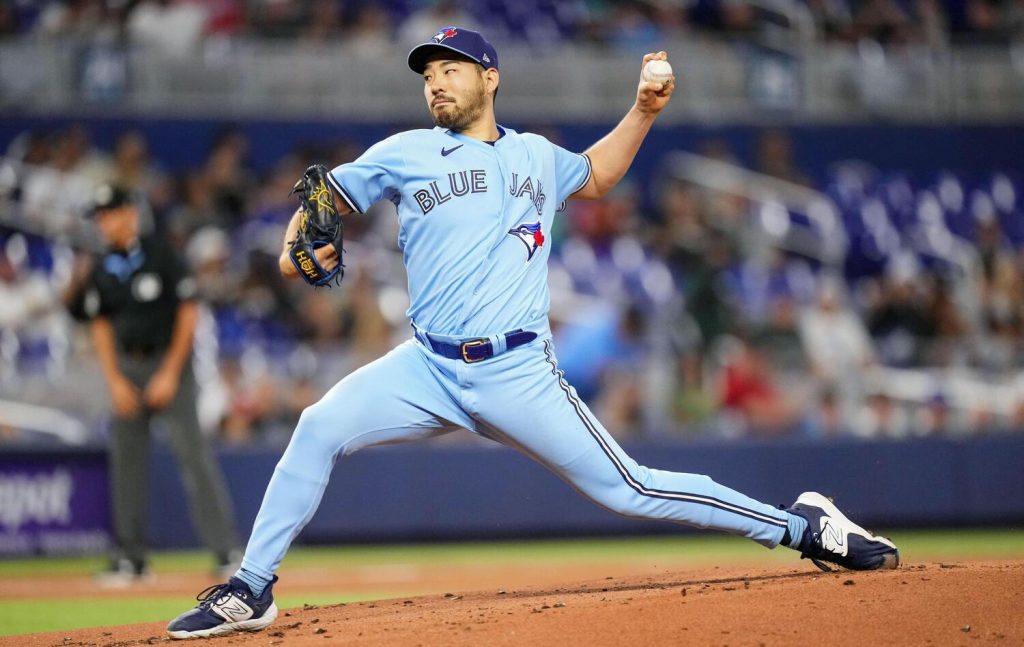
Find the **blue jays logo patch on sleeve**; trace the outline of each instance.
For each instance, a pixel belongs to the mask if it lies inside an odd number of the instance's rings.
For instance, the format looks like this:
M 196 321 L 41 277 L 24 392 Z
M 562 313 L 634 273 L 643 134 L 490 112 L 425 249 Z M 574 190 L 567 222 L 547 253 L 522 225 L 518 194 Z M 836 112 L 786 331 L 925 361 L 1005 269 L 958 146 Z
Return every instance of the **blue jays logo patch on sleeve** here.
M 545 239 L 540 221 L 533 223 L 524 223 L 510 229 L 507 234 L 515 236 L 526 245 L 528 253 L 527 261 L 531 260 L 536 251 L 544 245 Z

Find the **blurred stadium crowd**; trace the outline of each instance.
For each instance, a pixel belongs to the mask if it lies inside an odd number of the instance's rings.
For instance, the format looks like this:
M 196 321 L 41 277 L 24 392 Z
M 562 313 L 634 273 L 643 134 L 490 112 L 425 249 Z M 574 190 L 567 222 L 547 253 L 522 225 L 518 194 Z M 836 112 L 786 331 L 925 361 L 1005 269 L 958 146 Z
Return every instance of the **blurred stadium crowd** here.
M 490 0 L 484 2 L 389 0 L 369 2 L 343 0 L 0 0 L 0 35 L 34 33 L 44 37 L 73 36 L 96 38 L 124 37 L 136 43 L 165 48 L 169 52 L 187 52 L 201 40 L 245 36 L 314 40 L 346 39 L 374 50 L 392 42 L 416 43 L 439 25 L 485 26 L 493 41 L 516 40 L 538 44 L 564 40 L 605 44 L 633 50 L 678 34 L 717 35 L 740 38 L 773 29 L 779 7 L 787 4 L 736 0 L 531 0 L 509 3 Z M 952 42 L 1005 43 L 1024 37 L 1024 5 L 1018 0 L 806 0 L 792 3 L 794 10 L 809 18 L 822 38 L 850 42 L 871 39 L 888 44 L 922 43 L 937 46 Z
M 571 201 L 552 235 L 551 288 L 557 352 L 568 377 L 610 430 L 620 437 L 678 436 L 735 438 L 788 436 L 889 438 L 1007 432 L 1024 428 L 1024 205 L 1020 178 L 1001 172 L 920 176 L 874 170 L 856 162 L 835 165 L 819 182 L 794 165 L 790 139 L 784 130 L 764 129 L 751 176 L 795 192 L 816 184 L 818 202 L 803 210 L 708 186 L 670 171 L 647 186 L 627 180 L 601 202 Z M 201 419 L 207 431 L 227 443 L 283 442 L 301 411 L 344 374 L 379 356 L 411 333 L 404 311 L 408 304 L 393 208 L 388 202 L 346 222 L 349 265 L 342 288 L 313 290 L 301 284 L 286 284 L 275 269 L 283 228 L 297 204 L 288 192 L 307 164 L 315 160 L 336 166 L 361 152 L 348 142 L 297 148 L 262 174 L 252 169 L 244 133 L 228 127 L 213 138 L 203 164 L 171 175 L 152 157 L 144 134 L 126 129 L 110 151 L 94 147 L 87 126 L 73 125 L 56 130 L 25 132 L 9 145 L 0 172 L 0 385 L 0 399 L 55 408 L 89 422 L 91 432 L 101 435 L 108 402 L 83 327 L 73 324 L 61 305 L 62 294 L 81 267 L 80 249 L 93 241 L 82 212 L 98 182 L 113 181 L 131 190 L 144 207 L 145 228 L 174 242 L 198 279 L 205 308 L 196 343 Z M 792 247 L 786 232 L 808 227 L 823 207 L 837 219 L 830 238 L 845 241 L 836 258 Z M 743 172 L 727 142 L 712 139 L 700 146 L 701 159 Z M 0 443 L 38 442 L 41 436 L 0 425 Z
M 938 434 L 965 435 L 1024 429 L 1024 182 L 1012 172 L 936 172 L 925 177 L 848 161 L 826 170 L 797 168 L 786 131 L 767 128 L 761 133 L 756 159 L 740 161 L 726 140 L 707 140 L 698 149 L 703 170 L 626 181 L 601 202 L 570 202 L 551 237 L 552 316 L 560 362 L 573 384 L 617 436 L 900 438 Z M 44 407 L 86 422 L 86 442 L 101 440 L 109 403 L 82 327 L 73 324 L 61 305 L 63 293 L 83 268 L 82 251 L 97 244 L 82 213 L 96 185 L 110 180 L 131 190 L 143 208 L 144 229 L 173 241 L 198 278 L 205 307 L 196 342 L 200 418 L 207 432 L 228 443 L 283 442 L 300 412 L 342 376 L 409 336 L 405 279 L 391 204 L 346 222 L 350 264 L 342 289 L 314 291 L 282 280 L 275 271 L 283 227 L 297 204 L 288 192 L 309 162 L 340 164 L 360 154 L 351 142 L 303 145 L 257 172 L 243 131 L 226 127 L 210 141 L 204 162 L 169 173 L 140 131 L 124 130 L 109 150 L 95 146 L 86 124 L 21 133 L 0 156 L 0 401 Z M 441 24 L 483 27 L 495 43 L 578 44 L 646 51 L 647 44 L 678 38 L 758 38 L 776 29 L 780 12 L 808 19 L 820 41 L 899 45 L 1013 44 L 1024 39 L 1024 3 L 1020 0 L 812 0 L 777 3 L 736 0 L 530 0 L 515 3 L 399 0 L 0 0 L 0 36 L 124 43 L 159 49 L 169 58 L 237 37 L 318 42 L 343 41 L 369 54 L 417 43 Z M 0 421 L 0 443 L 39 443 L 50 438 Z M 704 176 L 741 178 L 730 183 L 704 183 Z M 681 163 L 665 158 L 658 166 L 676 170 Z

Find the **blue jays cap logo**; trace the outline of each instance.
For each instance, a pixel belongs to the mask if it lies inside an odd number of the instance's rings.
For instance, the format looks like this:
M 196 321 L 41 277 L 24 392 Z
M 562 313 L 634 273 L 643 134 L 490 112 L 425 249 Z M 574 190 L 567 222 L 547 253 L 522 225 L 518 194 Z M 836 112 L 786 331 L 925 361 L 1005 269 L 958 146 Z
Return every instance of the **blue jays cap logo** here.
M 528 261 L 531 260 L 536 251 L 544 245 L 545 239 L 540 221 L 533 223 L 523 223 L 511 229 L 506 233 L 517 237 L 526 245 L 528 253 Z
M 443 42 L 446 38 L 450 38 L 455 37 L 458 33 L 457 29 L 453 27 L 448 27 L 441 29 L 438 33 L 433 36 L 432 40 L 437 43 Z
M 485 40 L 481 34 L 472 30 L 453 26 L 446 26 L 441 28 L 426 42 L 416 46 L 409 53 L 407 61 L 410 69 L 421 75 L 426 67 L 426 60 L 431 54 L 436 53 L 439 49 L 457 52 L 482 65 L 485 69 L 498 68 L 498 55 L 493 46 Z

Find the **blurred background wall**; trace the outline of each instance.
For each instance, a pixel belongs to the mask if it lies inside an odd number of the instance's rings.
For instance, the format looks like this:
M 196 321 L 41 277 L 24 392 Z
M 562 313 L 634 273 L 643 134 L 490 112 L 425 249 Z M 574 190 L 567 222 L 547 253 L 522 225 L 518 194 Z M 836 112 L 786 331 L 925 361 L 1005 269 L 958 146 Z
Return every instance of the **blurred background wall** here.
M 11 540 L 21 529 L 59 523 L 61 505 L 102 497 L 102 468 L 58 471 L 105 445 L 109 403 L 84 329 L 72 323 L 59 301 L 82 252 L 97 241 L 82 213 L 97 183 L 112 180 L 129 187 L 145 206 L 145 227 L 175 243 L 199 279 L 205 306 L 196 344 L 201 422 L 228 462 L 261 454 L 256 487 L 240 471 L 232 482 L 245 524 L 299 413 L 337 380 L 409 336 L 405 278 L 389 203 L 347 222 L 349 265 L 342 289 L 314 291 L 282 281 L 274 270 L 283 227 L 296 205 L 287 192 L 308 163 L 342 164 L 393 131 L 430 125 L 416 76 L 404 65 L 406 51 L 449 23 L 481 28 L 496 45 L 503 65 L 498 121 L 582 151 L 614 125 L 631 103 L 643 52 L 666 49 L 678 77 L 678 89 L 625 181 L 601 202 L 570 202 L 552 235 L 551 287 L 557 352 L 569 378 L 613 434 L 628 445 L 651 448 L 651 465 L 703 472 L 731 485 L 730 473 L 762 474 L 750 494 L 775 495 L 772 455 L 789 455 L 797 467 L 826 460 L 835 470 L 795 472 L 821 481 L 846 470 L 870 479 L 903 472 L 891 489 L 932 495 L 935 523 L 1021 521 L 1024 480 L 1024 425 L 1024 4 L 1018 0 L 710 0 L 465 2 L 304 0 L 0 0 L 0 468 L 0 509 L 40 512 L 0 515 L 11 553 L 47 549 L 36 540 Z M 453 460 L 471 480 L 489 479 L 488 459 L 457 461 L 436 452 L 490 450 L 464 433 L 419 449 L 363 460 L 422 461 L 392 487 L 431 489 L 432 460 Z M 860 505 L 886 523 L 900 523 L 880 491 L 861 491 Z M 576 523 L 564 513 L 550 532 L 615 530 L 618 521 Z M 480 535 L 518 527 L 469 516 L 464 532 Z M 509 495 L 503 518 L 536 519 L 540 513 Z M 96 514 L 80 550 L 101 544 L 105 520 Z M 448 532 L 406 526 L 406 535 L 458 536 L 454 517 Z M 987 516 L 966 514 L 978 500 L 1005 502 Z M 382 522 L 355 534 L 378 537 L 401 532 Z M 514 485 L 536 477 L 526 466 L 507 472 Z M 974 481 L 992 488 L 968 497 L 963 488 Z M 320 538 L 346 537 L 343 523 Z M 883 460 L 895 452 L 918 466 Z M 835 489 L 856 490 L 856 484 L 839 478 Z

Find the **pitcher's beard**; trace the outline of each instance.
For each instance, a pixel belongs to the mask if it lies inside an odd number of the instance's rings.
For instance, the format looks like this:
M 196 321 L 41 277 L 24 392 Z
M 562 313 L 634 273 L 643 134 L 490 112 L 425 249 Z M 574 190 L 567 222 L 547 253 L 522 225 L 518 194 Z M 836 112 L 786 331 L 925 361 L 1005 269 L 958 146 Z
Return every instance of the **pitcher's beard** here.
M 453 104 L 447 104 L 443 111 L 431 110 L 431 115 L 436 126 L 458 132 L 466 130 L 483 115 L 485 106 L 485 95 L 480 92 L 470 104 L 463 107 Z

